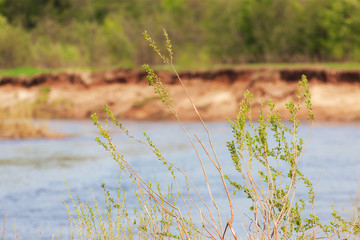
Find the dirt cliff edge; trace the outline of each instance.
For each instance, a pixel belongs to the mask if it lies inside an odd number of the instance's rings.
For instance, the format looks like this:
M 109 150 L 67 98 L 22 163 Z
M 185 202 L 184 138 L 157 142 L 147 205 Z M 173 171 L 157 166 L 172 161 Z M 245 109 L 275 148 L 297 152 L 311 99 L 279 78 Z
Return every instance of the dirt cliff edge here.
M 326 69 L 252 68 L 230 68 L 211 71 L 183 71 L 180 75 L 199 110 L 205 120 L 220 121 L 234 117 L 237 111 L 237 106 L 247 88 L 254 93 L 254 107 L 259 110 L 261 103 L 260 99 L 266 100 L 271 99 L 277 103 L 277 107 L 280 112 L 286 114 L 285 103 L 291 98 L 296 98 L 297 83 L 304 73 L 309 79 L 314 111 L 316 118 L 323 121 L 360 121 L 360 71 L 351 71 Z M 35 101 L 45 86 L 50 90 L 47 101 L 56 105 L 49 104 L 48 110 L 52 117 L 61 118 L 87 118 L 91 113 L 96 112 L 101 116 L 105 116 L 103 105 L 109 105 L 117 117 L 121 119 L 146 120 L 169 120 L 173 119 L 154 93 L 152 88 L 147 85 L 146 75 L 143 71 L 124 69 L 115 69 L 107 71 L 94 73 L 86 72 L 70 72 L 43 74 L 30 77 L 0 77 L 0 107 L 9 107 L 21 101 Z M 196 116 L 174 73 L 165 71 L 157 71 L 158 75 L 163 81 L 173 97 L 178 112 L 182 120 L 196 120 Z M 300 118 L 305 119 L 307 114 L 303 110 L 300 114 Z

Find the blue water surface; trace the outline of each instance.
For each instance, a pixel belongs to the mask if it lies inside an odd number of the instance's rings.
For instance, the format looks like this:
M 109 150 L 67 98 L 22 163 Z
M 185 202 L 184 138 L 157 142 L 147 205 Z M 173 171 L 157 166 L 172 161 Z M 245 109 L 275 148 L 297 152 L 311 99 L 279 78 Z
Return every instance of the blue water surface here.
M 63 202 L 71 203 L 65 181 L 74 197 L 77 193 L 83 201 L 91 202 L 93 198 L 90 188 L 101 204 L 103 194 L 100 184 L 104 183 L 111 191 L 115 191 L 118 183 L 119 167 L 105 150 L 95 142 L 94 138 L 98 135 L 96 127 L 89 121 L 59 120 L 51 120 L 50 125 L 51 130 L 67 134 L 70 137 L 55 139 L 17 140 L 0 140 L 0 227 L 5 221 L 5 239 L 30 239 L 69 239 L 69 217 Z M 346 211 L 351 208 L 351 200 L 358 192 L 360 180 L 360 161 L 358 153 L 360 148 L 360 125 L 333 125 L 317 123 L 313 130 L 300 164 L 302 170 L 314 184 L 316 191 L 316 212 L 324 222 L 330 220 L 329 208 L 332 204 L 338 209 Z M 133 136 L 144 139 L 143 134 L 145 130 L 167 159 L 184 169 L 199 189 L 209 200 L 200 164 L 191 145 L 181 128 L 174 122 L 141 122 L 125 121 L 124 125 Z M 168 182 L 170 176 L 162 174 L 164 167 L 144 145 L 130 140 L 118 129 L 110 126 L 114 140 L 119 150 L 129 162 L 147 180 L 156 178 L 160 182 Z M 222 209 L 225 221 L 229 215 L 227 201 L 218 178 L 218 173 L 212 166 L 195 137 L 195 133 L 209 149 L 206 133 L 199 122 L 188 122 L 183 124 L 197 147 L 207 169 L 209 181 Z M 207 123 L 216 151 L 225 173 L 237 179 L 225 142 L 231 139 L 231 130 L 227 122 Z M 236 213 L 241 216 L 247 211 L 246 196 L 237 196 L 239 200 L 235 206 Z M 312 127 L 304 123 L 301 128 L 301 135 L 306 139 Z M 124 177 L 121 181 L 122 187 L 126 191 L 131 191 L 131 182 Z M 136 198 L 128 200 L 130 206 L 136 205 Z M 304 189 L 299 186 L 299 196 L 305 195 Z

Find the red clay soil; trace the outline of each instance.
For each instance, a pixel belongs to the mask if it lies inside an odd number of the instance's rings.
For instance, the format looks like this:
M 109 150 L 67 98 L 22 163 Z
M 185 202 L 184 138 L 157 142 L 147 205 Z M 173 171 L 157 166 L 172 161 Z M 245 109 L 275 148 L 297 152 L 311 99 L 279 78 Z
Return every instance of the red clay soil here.
M 275 102 L 280 113 L 286 114 L 285 104 L 291 98 L 296 99 L 297 82 L 301 79 L 301 75 L 305 74 L 309 80 L 314 112 L 317 120 L 324 121 L 360 121 L 360 71 L 345 71 L 326 69 L 250 68 L 235 68 L 210 71 L 182 72 L 180 74 L 194 102 L 205 120 L 216 121 L 222 121 L 228 118 L 233 118 L 237 112 L 237 106 L 247 88 L 254 93 L 254 107 L 259 110 L 261 103 L 261 99 L 265 100 L 271 99 Z M 52 107 L 48 109 L 53 118 L 88 118 L 91 113 L 97 112 L 101 117 L 105 117 L 104 104 L 108 105 L 119 119 L 146 120 L 169 120 L 173 119 L 161 102 L 155 95 L 152 87 L 148 86 L 145 72 L 136 70 L 117 69 L 109 71 L 95 73 L 85 72 L 68 72 L 53 74 L 43 74 L 31 77 L 0 77 L 0 107 L 8 107 L 22 100 L 35 101 L 43 87 L 51 87 L 48 101 Z M 197 119 L 192 107 L 174 73 L 162 71 L 158 74 L 173 97 L 178 114 L 182 120 L 193 120 Z M 300 119 L 307 119 L 305 111 L 300 113 Z

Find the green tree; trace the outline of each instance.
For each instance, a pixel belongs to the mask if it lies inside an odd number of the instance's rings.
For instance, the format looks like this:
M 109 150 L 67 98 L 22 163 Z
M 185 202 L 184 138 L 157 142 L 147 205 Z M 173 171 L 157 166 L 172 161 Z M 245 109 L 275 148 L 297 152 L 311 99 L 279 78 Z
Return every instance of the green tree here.
M 5 67 L 11 67 L 28 64 L 31 60 L 31 52 L 30 39 L 28 33 L 21 28 L 12 26 L 8 23 L 6 18 L 0 15 L 0 67 L 4 68 Z
M 332 0 L 328 2 L 328 7 L 321 12 L 321 21 L 320 23 L 326 33 L 326 39 L 323 39 L 324 43 L 324 49 L 327 54 L 326 58 L 332 58 L 335 60 L 341 60 L 350 59 L 359 60 L 359 55 L 360 31 L 359 27 L 360 21 L 359 10 L 360 12 L 360 2 L 355 0 L 339 1 Z
M 0 13 L 7 17 L 10 23 L 15 24 L 19 24 L 26 29 L 31 29 L 35 27 L 43 16 L 61 16 L 62 13 L 71 6 L 70 1 L 72 0 L 20 0 L 16 1 L 8 0 L 2 0 L 0 3 Z

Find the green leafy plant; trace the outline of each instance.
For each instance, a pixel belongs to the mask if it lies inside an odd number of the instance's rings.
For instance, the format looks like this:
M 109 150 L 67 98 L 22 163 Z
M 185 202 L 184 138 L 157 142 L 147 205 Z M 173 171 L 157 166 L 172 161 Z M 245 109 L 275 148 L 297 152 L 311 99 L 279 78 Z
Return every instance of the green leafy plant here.
M 286 106 L 290 114 L 289 122 L 291 126 L 283 122 L 272 101 L 268 101 L 268 114 L 264 113 L 263 106 L 259 113 L 256 125 L 251 116 L 252 94 L 247 90 L 239 106 L 239 110 L 235 120 L 230 122 L 233 132 L 234 140 L 228 142 L 227 146 L 236 169 L 243 181 L 240 183 L 233 181 L 228 177 L 226 177 L 232 186 L 238 191 L 245 193 L 252 202 L 251 209 L 254 215 L 251 219 L 254 224 L 250 234 L 255 238 L 264 239 L 279 238 L 305 237 L 308 229 L 313 229 L 319 224 L 318 218 L 313 214 L 302 220 L 302 212 L 306 206 L 306 202 L 300 198 L 296 198 L 296 188 L 300 181 L 308 188 L 308 203 L 314 204 L 315 194 L 311 183 L 303 174 L 297 166 L 303 152 L 303 140 L 298 138 L 299 121 L 296 114 L 301 110 L 302 97 L 307 105 L 309 120 L 313 121 L 314 117 L 312 112 L 311 99 L 306 77 L 303 75 L 299 85 L 298 100 L 295 104 L 292 99 Z M 272 145 L 270 140 L 275 141 Z
M 137 138 L 128 131 L 123 124 L 116 119 L 109 107 L 104 106 L 108 116 L 105 122 L 100 121 L 96 113 L 92 115 L 92 119 L 100 134 L 96 139 L 97 143 L 110 153 L 119 166 L 121 179 L 128 176 L 135 187 L 135 192 L 138 202 L 137 208 L 128 210 L 125 191 L 124 193 L 119 186 L 116 199 L 102 184 L 105 195 L 106 209 L 104 215 L 100 212 L 96 200 L 93 208 L 80 202 L 71 201 L 78 217 L 73 217 L 72 212 L 68 205 L 70 224 L 76 229 L 78 234 L 73 234 L 71 238 L 89 239 L 238 239 L 241 229 L 236 226 L 245 225 L 244 230 L 248 239 L 310 239 L 355 238 L 359 231 L 359 217 L 352 221 L 346 221 L 340 217 L 336 211 L 332 211 L 333 220 L 329 225 L 322 224 L 316 214 L 314 206 L 315 194 L 311 181 L 301 172 L 298 164 L 307 144 L 298 136 L 300 123 L 297 116 L 301 108 L 305 107 L 308 111 L 308 119 L 311 123 L 315 119 L 312 112 L 311 97 L 306 77 L 302 75 L 296 101 L 291 100 L 286 106 L 290 114 L 289 122 L 284 122 L 272 101 L 263 104 L 256 120 L 252 118 L 252 105 L 253 95 L 247 90 L 239 105 L 238 114 L 234 120 L 229 120 L 234 138 L 226 143 L 238 175 L 225 175 L 212 141 L 211 135 L 173 64 L 174 53 L 167 33 L 164 29 L 166 55 L 146 31 L 143 35 L 149 44 L 165 63 L 173 69 L 206 133 L 206 143 L 195 134 L 194 140 L 182 124 L 174 102 L 166 87 L 153 69 L 149 65 L 144 65 L 148 81 L 165 106 L 174 117 L 186 135 L 200 163 L 207 192 L 200 192 L 184 170 L 179 168 L 163 155 L 149 136 L 145 132 L 142 138 Z M 129 139 L 148 149 L 163 166 L 162 174 L 168 174 L 172 179 L 166 187 L 155 180 L 146 180 L 118 150 L 107 127 L 111 123 L 118 127 Z M 228 212 L 224 211 L 224 204 L 220 206 L 208 178 L 208 170 L 210 166 L 216 169 L 218 176 L 218 182 L 222 187 L 227 200 Z M 240 199 L 239 194 L 245 194 L 249 199 L 251 216 L 249 221 L 239 222 L 243 219 L 235 213 L 235 203 Z M 307 198 L 300 198 L 296 193 L 300 184 L 308 190 Z M 117 211 L 115 219 L 111 213 Z M 185 189 L 179 182 L 184 181 Z M 203 158 L 202 150 L 207 159 Z M 229 192 L 234 190 L 234 196 Z

